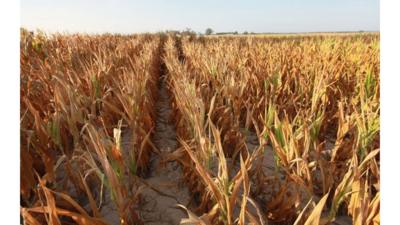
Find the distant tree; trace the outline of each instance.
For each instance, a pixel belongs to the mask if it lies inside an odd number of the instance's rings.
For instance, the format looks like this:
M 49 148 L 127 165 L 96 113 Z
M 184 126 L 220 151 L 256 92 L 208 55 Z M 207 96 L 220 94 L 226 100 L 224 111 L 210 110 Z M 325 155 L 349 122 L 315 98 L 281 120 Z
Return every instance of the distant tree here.
M 243 34 L 246 35 L 249 33 L 246 31 L 244 31 Z
M 236 35 L 238 34 L 238 31 L 234 31 L 233 34 Z
M 205 32 L 206 35 L 210 35 L 214 32 L 211 28 L 207 28 Z
M 180 31 L 180 34 L 183 35 L 191 35 L 196 33 L 190 28 L 185 28 L 185 30 Z
M 192 30 L 192 29 L 187 27 L 184 31 L 181 32 L 183 33 L 187 33 L 187 34 L 195 32 Z
M 180 33 L 180 34 L 184 36 L 189 36 L 191 41 L 192 40 L 194 40 L 192 39 L 196 37 L 196 32 L 194 31 L 190 28 L 187 28 Z

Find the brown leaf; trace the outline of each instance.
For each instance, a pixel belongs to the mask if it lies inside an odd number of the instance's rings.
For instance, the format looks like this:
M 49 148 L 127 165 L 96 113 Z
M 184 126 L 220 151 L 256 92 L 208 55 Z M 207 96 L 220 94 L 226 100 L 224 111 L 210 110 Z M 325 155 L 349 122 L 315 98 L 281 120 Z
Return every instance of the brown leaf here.
M 322 197 L 318 204 L 315 207 L 310 215 L 307 219 L 304 225 L 319 225 L 320 221 L 321 214 L 325 205 L 326 202 L 329 195 L 329 193 L 328 193 L 323 197 Z

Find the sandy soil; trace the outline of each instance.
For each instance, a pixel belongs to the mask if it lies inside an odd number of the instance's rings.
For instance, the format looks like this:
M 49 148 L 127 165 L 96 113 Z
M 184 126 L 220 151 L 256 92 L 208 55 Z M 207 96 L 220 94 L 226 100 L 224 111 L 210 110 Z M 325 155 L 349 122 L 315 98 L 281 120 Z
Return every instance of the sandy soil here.
M 275 171 L 275 166 L 274 154 L 271 146 L 268 145 L 264 147 L 264 156 L 262 165 L 263 167 L 263 172 L 268 176 L 270 176 L 274 175 Z M 249 150 L 250 153 L 254 152 L 254 150 L 258 148 L 260 144 L 259 145 L 259 140 L 256 133 L 253 131 L 249 131 L 244 128 L 241 128 L 241 132 L 243 133 L 245 137 L 245 141 L 246 145 Z
M 147 187 L 142 191 L 143 203 L 139 208 L 139 212 L 145 224 L 160 225 L 172 225 L 179 224 L 181 219 L 187 217 L 186 213 L 180 209 L 176 208 L 176 204 L 180 204 L 187 205 L 190 200 L 190 195 L 188 189 L 183 184 L 181 168 L 177 162 L 164 162 L 164 156 L 176 150 L 177 146 L 176 134 L 174 124 L 171 119 L 172 110 L 170 97 L 166 89 L 166 83 L 162 77 L 160 82 L 159 97 L 156 103 L 157 116 L 155 132 L 152 140 L 155 145 L 160 151 L 161 155 L 156 154 L 151 158 L 150 173 L 145 182 L 151 187 Z

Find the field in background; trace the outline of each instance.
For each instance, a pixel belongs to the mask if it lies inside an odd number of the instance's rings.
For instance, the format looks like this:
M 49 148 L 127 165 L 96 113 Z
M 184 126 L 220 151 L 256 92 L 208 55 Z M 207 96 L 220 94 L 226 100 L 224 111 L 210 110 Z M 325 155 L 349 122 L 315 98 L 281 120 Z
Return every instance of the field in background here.
M 217 36 L 201 37 L 171 34 L 113 35 L 52 35 L 34 34 L 21 30 L 21 103 L 21 215 L 25 224 L 188 224 L 379 224 L 380 186 L 379 134 L 380 130 L 379 85 L 379 34 L 364 34 L 264 36 Z
M 206 35 L 206 37 L 222 37 L 226 36 L 241 37 L 279 37 L 283 38 L 288 37 L 305 37 L 309 36 L 318 37 L 326 37 L 351 36 L 355 37 L 356 36 L 362 37 L 363 36 L 379 36 L 380 34 L 379 32 L 367 31 L 362 31 L 358 32 L 315 32 L 293 33 L 217 33 L 210 35 Z

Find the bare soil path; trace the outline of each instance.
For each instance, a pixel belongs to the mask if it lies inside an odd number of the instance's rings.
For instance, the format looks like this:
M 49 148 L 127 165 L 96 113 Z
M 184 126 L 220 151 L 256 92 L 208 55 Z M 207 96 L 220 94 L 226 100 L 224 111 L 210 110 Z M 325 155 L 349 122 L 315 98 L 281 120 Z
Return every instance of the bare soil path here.
M 186 213 L 175 206 L 179 204 L 187 205 L 190 200 L 190 195 L 187 187 L 183 184 L 181 167 L 176 161 L 170 162 L 165 162 L 164 157 L 175 150 L 178 146 L 174 122 L 171 117 L 172 111 L 171 102 L 171 98 L 167 89 L 166 75 L 166 68 L 162 63 L 159 84 L 159 95 L 155 106 L 157 115 L 155 131 L 152 141 L 161 154 L 154 154 L 150 161 L 150 172 L 148 177 L 144 179 L 148 186 L 143 190 L 142 195 L 144 204 L 139 207 L 139 212 L 145 224 L 158 225 L 174 225 L 179 224 L 180 220 L 187 217 Z

